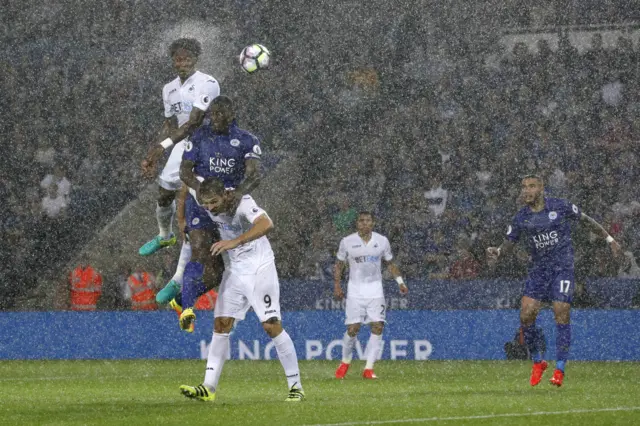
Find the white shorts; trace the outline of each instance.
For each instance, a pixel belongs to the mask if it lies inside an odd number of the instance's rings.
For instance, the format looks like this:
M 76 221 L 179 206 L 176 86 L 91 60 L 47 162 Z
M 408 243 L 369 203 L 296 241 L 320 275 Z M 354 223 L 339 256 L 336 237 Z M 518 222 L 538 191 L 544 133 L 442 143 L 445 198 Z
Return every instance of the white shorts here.
M 348 325 L 361 323 L 366 324 L 374 322 L 385 322 L 386 314 L 386 305 L 385 298 L 351 298 L 347 297 L 346 304 L 346 313 L 345 324 Z
M 165 165 L 158 179 L 158 184 L 163 188 L 172 191 L 176 191 L 181 188 L 180 171 L 180 167 L 184 150 L 185 149 L 186 139 L 175 144 Z
M 260 321 L 264 322 L 273 317 L 281 319 L 279 299 L 279 283 L 275 263 L 272 262 L 260 268 L 256 274 L 243 275 L 228 270 L 224 272 L 223 279 L 219 289 L 218 296 L 214 311 L 214 317 L 231 317 L 242 321 L 250 307 L 254 310 Z

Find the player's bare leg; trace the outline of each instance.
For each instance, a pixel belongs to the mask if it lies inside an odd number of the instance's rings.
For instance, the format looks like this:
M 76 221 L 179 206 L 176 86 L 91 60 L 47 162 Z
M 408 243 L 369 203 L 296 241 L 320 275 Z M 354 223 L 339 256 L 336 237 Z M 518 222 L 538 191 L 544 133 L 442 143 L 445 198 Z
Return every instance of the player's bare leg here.
M 371 333 L 366 350 L 366 365 L 363 374 L 363 378 L 368 379 L 377 379 L 373 369 L 375 361 L 378 359 L 382 341 L 382 334 L 384 327 L 384 322 L 372 322 L 370 325 Z
M 296 350 L 292 340 L 288 333 L 283 329 L 281 321 L 277 317 L 273 317 L 262 323 L 263 328 L 268 335 L 272 338 L 278 357 L 285 372 L 287 380 L 289 392 L 286 402 L 299 402 L 305 399 L 305 395 L 301 383 L 300 374 Z
M 530 379 L 530 386 L 536 386 L 540 382 L 544 373 L 548 366 L 547 362 L 543 360 L 538 345 L 539 336 L 537 334 L 535 324 L 536 319 L 541 307 L 541 302 L 528 296 L 523 296 L 521 300 L 520 320 L 524 336 L 525 342 L 534 361 Z
M 556 354 L 557 358 L 556 365 L 553 376 L 550 380 L 550 383 L 558 387 L 562 386 L 563 382 L 566 362 L 568 357 L 571 339 L 570 312 L 570 304 L 565 302 L 556 302 L 558 301 L 552 303 L 556 322 Z
M 347 330 L 343 336 L 342 355 L 342 359 L 341 363 L 337 369 L 334 376 L 338 379 L 343 379 L 347 373 L 351 363 L 354 349 L 356 343 L 356 339 L 360 329 L 361 324 L 359 323 L 348 325 Z
M 159 230 L 159 234 L 151 240 L 143 245 L 139 250 L 139 254 L 143 256 L 147 256 L 152 254 L 163 248 L 171 246 L 176 244 L 177 240 L 172 228 L 173 219 L 176 211 L 175 199 L 176 191 L 170 190 L 159 186 L 159 192 L 157 200 L 156 214 Z

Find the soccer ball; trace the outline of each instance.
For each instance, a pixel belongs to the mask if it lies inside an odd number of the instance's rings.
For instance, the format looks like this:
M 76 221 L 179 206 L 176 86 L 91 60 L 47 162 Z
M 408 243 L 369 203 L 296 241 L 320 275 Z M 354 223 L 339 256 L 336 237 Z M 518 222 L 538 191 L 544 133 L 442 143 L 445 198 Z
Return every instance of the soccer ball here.
M 244 48 L 239 56 L 240 63 L 243 70 L 248 73 L 252 73 L 262 69 L 265 69 L 269 67 L 270 53 L 268 49 L 262 45 L 258 44 L 253 44 Z

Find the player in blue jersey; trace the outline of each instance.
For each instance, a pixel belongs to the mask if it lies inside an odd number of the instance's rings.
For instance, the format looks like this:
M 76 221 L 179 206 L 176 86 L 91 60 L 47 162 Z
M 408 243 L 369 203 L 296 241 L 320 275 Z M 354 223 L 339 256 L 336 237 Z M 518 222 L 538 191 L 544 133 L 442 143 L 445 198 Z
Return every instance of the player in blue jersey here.
M 233 192 L 238 199 L 255 189 L 260 184 L 259 163 L 261 152 L 259 139 L 249 132 L 237 126 L 232 100 L 225 96 L 218 96 L 211 102 L 211 124 L 203 126 L 197 129 L 186 144 L 180 168 L 180 179 L 190 188 L 185 203 L 185 215 L 186 231 L 192 247 L 192 257 L 185 267 L 180 306 L 182 310 L 180 317 L 180 325 L 182 329 L 191 330 L 195 317 L 193 306 L 199 296 L 219 284 L 224 268 L 220 256 L 212 257 L 208 250 L 219 238 L 218 231 L 206 210 L 195 199 L 201 181 L 207 178 L 219 178 L 228 190 Z
M 535 322 L 543 302 L 552 302 L 556 323 L 556 367 L 550 383 L 559 387 L 563 383 L 565 367 L 568 358 L 571 338 L 570 315 L 570 307 L 575 286 L 574 275 L 574 254 L 571 236 L 571 223 L 579 221 L 585 224 L 596 234 L 608 242 L 612 252 L 617 257 L 621 252 L 621 247 L 598 222 L 580 211 L 577 206 L 564 199 L 544 197 L 544 186 L 542 178 L 535 175 L 528 175 L 522 181 L 522 199 L 526 205 L 517 213 L 507 231 L 506 239 L 500 247 L 488 247 L 487 252 L 489 263 L 494 264 L 502 254 L 511 250 L 516 242 L 522 240 L 526 242 L 531 259 L 523 296 L 521 302 L 520 319 L 525 341 L 534 361 L 530 382 L 533 387 L 540 382 L 548 364 L 543 358 L 539 345 L 540 340 L 536 330 Z

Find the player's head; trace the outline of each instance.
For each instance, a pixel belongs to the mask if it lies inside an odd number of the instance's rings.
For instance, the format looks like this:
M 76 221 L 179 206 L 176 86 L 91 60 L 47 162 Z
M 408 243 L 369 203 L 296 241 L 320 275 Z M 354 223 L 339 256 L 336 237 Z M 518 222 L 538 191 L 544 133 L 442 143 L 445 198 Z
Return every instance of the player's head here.
M 356 228 L 359 233 L 367 234 L 372 232 L 373 228 L 375 224 L 375 219 L 373 213 L 366 211 L 360 211 L 356 220 Z
M 228 96 L 217 96 L 211 103 L 211 109 L 212 127 L 217 132 L 223 132 L 227 130 L 235 118 L 235 114 L 233 102 Z
M 198 40 L 191 38 L 181 38 L 174 41 L 169 48 L 169 52 L 172 59 L 174 68 L 179 77 L 183 80 L 186 80 L 195 70 L 195 66 L 202 50 L 200 42 Z
M 227 210 L 233 197 L 232 193 L 226 190 L 224 183 L 220 180 L 215 178 L 206 178 L 201 184 L 197 192 L 197 198 L 199 203 L 206 209 L 215 214 L 221 213 Z
M 543 180 L 540 176 L 531 174 L 532 175 L 526 175 L 522 180 L 521 195 L 523 200 L 527 205 L 532 206 L 537 204 L 539 200 L 543 197 L 544 189 L 544 185 Z

